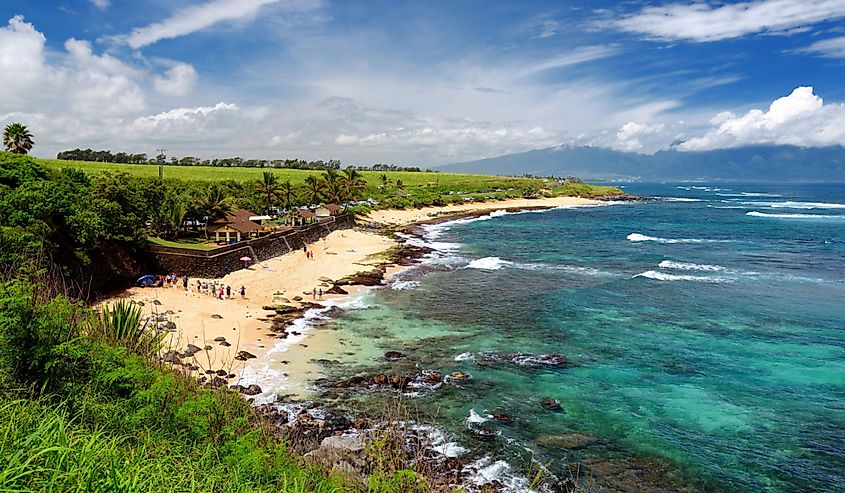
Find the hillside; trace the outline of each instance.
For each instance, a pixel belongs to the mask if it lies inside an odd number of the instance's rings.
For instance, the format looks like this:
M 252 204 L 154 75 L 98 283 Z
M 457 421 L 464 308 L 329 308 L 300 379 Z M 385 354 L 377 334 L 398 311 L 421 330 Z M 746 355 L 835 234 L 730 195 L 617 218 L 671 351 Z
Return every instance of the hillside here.
M 698 152 L 683 152 L 672 149 L 649 155 L 621 152 L 603 148 L 559 146 L 444 166 L 440 169 L 451 172 L 482 173 L 505 175 L 519 175 L 527 173 L 543 176 L 559 176 L 572 175 L 593 180 L 667 181 L 684 180 L 798 182 L 845 182 L 845 149 L 840 146 L 817 148 L 806 148 L 791 146 L 759 146 Z

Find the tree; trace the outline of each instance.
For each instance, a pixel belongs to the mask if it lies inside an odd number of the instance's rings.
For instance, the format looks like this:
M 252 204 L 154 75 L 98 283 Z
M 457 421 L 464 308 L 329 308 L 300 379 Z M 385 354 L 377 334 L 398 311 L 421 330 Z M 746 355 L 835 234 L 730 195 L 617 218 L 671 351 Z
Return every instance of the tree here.
M 385 172 L 380 177 L 381 184 L 382 189 L 387 189 L 389 179 Z
M 282 191 L 279 187 L 275 174 L 270 171 L 264 171 L 262 178 L 258 183 L 258 191 L 264 198 L 264 211 L 269 214 L 275 198 L 276 199 L 281 195 Z
M 313 204 L 319 204 L 323 189 L 322 183 L 319 181 L 317 177 L 313 175 L 309 175 L 304 179 L 305 186 L 305 190 L 306 198 Z
M 26 154 L 31 150 L 34 145 L 33 137 L 26 126 L 19 123 L 11 123 L 5 127 L 3 138 L 4 146 L 13 153 L 20 154 Z
M 295 197 L 295 188 L 289 179 L 281 184 L 279 191 L 280 195 L 283 200 L 285 210 L 289 210 L 293 202 L 293 198 Z
M 404 185 L 401 179 L 397 179 L 396 182 L 396 186 L 397 190 L 401 191 L 404 190 Z
M 344 175 L 343 185 L 344 187 L 344 194 L 347 200 L 355 200 L 366 191 L 366 184 L 361 173 L 350 166 L 343 171 Z
M 217 183 L 212 183 L 209 187 L 205 195 L 200 198 L 197 208 L 206 216 L 206 236 L 208 232 L 208 226 L 212 221 L 223 218 L 232 208 L 231 201 L 223 192 L 223 191 Z

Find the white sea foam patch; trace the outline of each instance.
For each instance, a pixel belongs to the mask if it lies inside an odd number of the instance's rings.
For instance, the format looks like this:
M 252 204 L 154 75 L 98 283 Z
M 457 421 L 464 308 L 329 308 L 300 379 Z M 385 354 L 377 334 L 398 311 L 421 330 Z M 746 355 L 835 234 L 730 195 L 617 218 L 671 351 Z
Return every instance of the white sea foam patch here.
M 681 238 L 677 239 L 673 238 L 666 238 L 654 237 L 636 233 L 631 233 L 626 238 L 632 242 L 645 242 L 650 241 L 660 243 L 668 244 L 691 243 L 718 243 L 729 242 L 733 240 L 700 239 L 695 239 Z
M 403 280 L 401 281 L 397 281 L 390 284 L 391 289 L 396 290 L 403 290 L 412 289 L 416 288 L 420 286 L 420 282 L 413 280 Z
M 455 357 L 455 361 L 475 361 L 475 355 L 471 353 L 462 353 L 456 356 Z
M 723 283 L 732 282 L 731 279 L 723 277 L 700 276 L 690 275 L 678 275 L 652 270 L 650 270 L 633 276 L 634 278 L 641 277 L 659 281 L 686 281 L 710 283 Z
M 702 199 L 690 198 L 680 197 L 654 197 L 663 201 L 676 202 L 700 202 L 704 200 Z
M 477 487 L 494 482 L 501 484 L 499 491 L 510 493 L 534 493 L 539 490 L 532 489 L 527 479 L 514 475 L 511 466 L 504 460 L 493 461 L 488 455 L 465 466 L 463 470 L 467 475 L 468 481 Z
M 692 271 L 696 271 L 717 272 L 726 271 L 726 268 L 718 265 L 702 264 L 678 262 L 670 260 L 665 260 L 660 262 L 659 267 L 664 269 L 668 269 Z
M 781 194 L 770 193 L 748 192 L 742 192 L 738 193 L 720 193 L 716 195 L 727 197 L 781 197 Z
M 475 424 L 479 424 L 488 421 L 488 418 L 480 415 L 473 409 L 470 409 L 469 415 L 466 420 L 468 426 Z
M 484 270 L 498 270 L 507 265 L 512 265 L 512 263 L 504 260 L 498 257 L 486 257 L 477 259 L 470 262 L 465 268 L 477 269 Z
M 774 214 L 755 211 L 746 212 L 746 216 L 766 218 L 788 219 L 811 220 L 817 220 L 821 219 L 826 220 L 840 220 L 845 219 L 845 215 L 832 215 L 810 214 Z
M 818 209 L 845 209 L 845 204 L 836 203 L 818 202 L 787 201 L 777 202 L 754 201 L 756 202 L 741 202 L 741 204 L 756 207 L 768 207 L 777 209 L 781 208 L 788 209 L 801 209 L 805 210 Z

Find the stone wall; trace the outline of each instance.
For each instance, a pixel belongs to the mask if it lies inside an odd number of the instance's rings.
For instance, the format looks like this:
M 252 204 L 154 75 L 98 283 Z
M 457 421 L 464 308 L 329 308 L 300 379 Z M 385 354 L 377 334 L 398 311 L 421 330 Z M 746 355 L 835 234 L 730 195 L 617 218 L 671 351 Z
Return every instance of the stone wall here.
M 152 246 L 147 249 L 153 271 L 160 274 L 169 273 L 209 279 L 222 277 L 231 272 L 243 268 L 243 263 L 238 259 L 247 256 L 259 262 L 297 250 L 302 250 L 305 245 L 313 243 L 335 230 L 352 228 L 356 225 L 354 215 L 347 214 L 323 219 L 318 223 L 278 232 L 259 238 L 206 251 L 159 246 Z

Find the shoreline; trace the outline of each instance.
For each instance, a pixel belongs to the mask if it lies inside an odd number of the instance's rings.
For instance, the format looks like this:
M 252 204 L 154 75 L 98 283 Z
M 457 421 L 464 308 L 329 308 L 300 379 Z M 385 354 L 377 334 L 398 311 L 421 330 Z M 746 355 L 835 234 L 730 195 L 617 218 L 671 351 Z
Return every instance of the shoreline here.
M 576 197 L 555 197 L 535 199 L 514 199 L 405 210 L 377 210 L 358 220 L 360 227 L 350 230 L 335 231 L 310 246 L 315 259 L 306 260 L 303 252 L 293 252 L 259 262 L 218 279 L 202 279 L 208 283 L 219 282 L 232 288 L 232 298 L 221 300 L 196 291 L 197 279 L 190 279 L 187 292 L 182 286 L 166 288 L 130 288 L 103 301 L 107 303 L 122 298 L 141 305 L 143 315 L 171 327 L 163 353 L 169 363 L 181 366 L 205 381 L 219 385 L 259 385 L 261 401 L 272 400 L 276 389 L 265 388 L 270 382 L 283 383 L 284 391 L 299 397 L 309 397 L 308 385 L 322 376 L 319 361 L 339 349 L 331 338 L 312 327 L 308 319 L 320 322 L 321 314 L 336 306 L 350 304 L 415 263 L 414 257 L 427 253 L 418 251 L 408 256 L 400 250 L 388 259 L 384 255 L 404 242 L 386 235 L 361 229 L 391 229 L 409 232 L 416 226 L 485 215 L 498 210 L 518 211 L 551 209 L 564 206 L 596 206 L 606 201 Z M 354 284 L 356 274 L 378 271 L 378 284 Z M 327 294 L 336 284 L 341 285 L 345 294 Z M 316 299 L 309 293 L 314 289 L 323 289 L 323 299 Z M 242 285 L 248 288 L 244 299 L 237 293 Z M 280 307 L 288 309 L 286 317 L 274 309 Z M 285 320 L 275 327 L 276 314 Z

